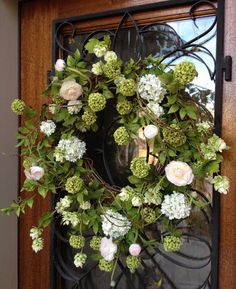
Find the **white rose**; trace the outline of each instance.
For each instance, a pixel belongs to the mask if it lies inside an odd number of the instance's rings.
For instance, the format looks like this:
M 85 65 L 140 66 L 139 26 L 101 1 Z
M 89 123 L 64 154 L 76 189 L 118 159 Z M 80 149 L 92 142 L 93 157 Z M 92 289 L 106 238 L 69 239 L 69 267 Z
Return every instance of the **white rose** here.
M 57 59 L 57 60 L 54 67 L 56 68 L 54 69 L 60 72 L 64 70 L 65 69 L 65 65 L 66 65 L 64 60 L 62 59 Z
M 29 179 L 38 181 L 39 180 L 44 176 L 44 169 L 42 167 L 38 166 L 32 166 L 29 171 L 25 171 L 26 178 Z
M 147 139 L 151 139 L 155 137 L 158 133 L 158 128 L 154 125 L 149 125 L 145 127 L 144 131 L 144 135 Z
M 107 261 L 112 261 L 114 259 L 115 255 L 117 252 L 117 244 L 113 243 L 112 239 L 109 239 L 105 237 L 103 238 L 102 238 L 100 246 L 100 252 L 102 257 Z
M 135 256 L 139 256 L 139 255 L 141 251 L 141 246 L 139 244 L 135 243 L 134 243 L 130 245 L 129 250 L 130 255 Z
M 177 186 L 184 186 L 192 183 L 194 176 L 191 168 L 187 163 L 180 161 L 172 161 L 165 167 L 165 171 L 167 179 L 172 183 Z
M 83 90 L 81 85 L 77 83 L 76 82 L 73 78 L 72 80 L 68 80 L 64 82 L 63 83 L 60 90 L 60 96 L 66 100 L 74 100 L 78 99 L 78 97 L 82 95 Z
M 115 52 L 113 51 L 107 51 L 105 54 L 104 58 L 106 62 L 117 60 L 117 56 Z

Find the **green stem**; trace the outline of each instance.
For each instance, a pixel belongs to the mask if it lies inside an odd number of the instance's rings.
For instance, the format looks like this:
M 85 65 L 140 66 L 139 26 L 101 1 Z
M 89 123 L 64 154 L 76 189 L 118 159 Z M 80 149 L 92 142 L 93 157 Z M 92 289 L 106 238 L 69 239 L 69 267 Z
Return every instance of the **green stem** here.
M 114 265 L 111 276 L 111 284 L 113 280 L 114 281 L 113 279 L 114 275 L 117 265 L 117 264 L 119 257 L 119 251 L 118 251 Z

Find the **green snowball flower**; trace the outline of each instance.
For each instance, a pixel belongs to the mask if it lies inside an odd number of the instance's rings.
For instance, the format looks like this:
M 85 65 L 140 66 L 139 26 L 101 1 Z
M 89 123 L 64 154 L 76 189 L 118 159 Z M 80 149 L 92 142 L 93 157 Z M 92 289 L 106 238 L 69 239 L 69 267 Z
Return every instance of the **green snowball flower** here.
M 147 177 L 149 173 L 150 165 L 147 163 L 145 158 L 143 157 L 136 157 L 138 158 L 134 158 L 131 162 L 131 164 L 130 168 L 134 176 L 138 178 L 143 178 Z
M 176 252 L 180 250 L 181 244 L 181 239 L 179 237 L 173 236 L 166 236 L 165 238 L 164 236 L 163 244 L 164 250 L 168 252 Z
M 133 106 L 131 101 L 125 100 L 121 100 L 120 102 L 119 100 L 116 106 L 116 108 L 118 112 L 120 115 L 124 115 L 129 114 L 132 110 Z
M 174 74 L 176 79 L 182 84 L 185 85 L 188 83 L 190 83 L 198 74 L 195 65 L 191 62 L 187 61 L 183 61 L 175 66 Z
M 141 212 L 142 218 L 147 224 L 148 224 L 152 223 L 156 221 L 156 215 L 155 211 L 152 208 L 146 207 L 144 209 L 143 208 Z
M 112 271 L 114 265 L 113 261 L 107 261 L 104 259 L 100 259 L 99 262 L 99 268 L 101 271 L 110 272 Z
M 100 111 L 104 109 L 106 104 L 106 99 L 102 94 L 97 92 L 98 93 L 91 93 L 88 98 L 88 104 L 92 111 L 96 112 Z
M 93 250 L 98 251 L 99 251 L 100 247 L 101 241 L 102 238 L 97 236 L 93 236 L 93 237 L 90 242 L 90 246 Z
M 82 116 L 82 120 L 84 121 L 86 125 L 90 126 L 96 122 L 97 118 L 96 114 L 91 110 L 90 109 L 88 110 L 89 109 L 85 110 Z
M 136 92 L 137 86 L 135 80 L 131 79 L 124 79 L 120 81 L 117 86 L 118 86 L 118 89 L 121 94 L 125 96 L 133 96 Z
M 73 177 L 68 178 L 66 182 L 65 187 L 66 191 L 73 194 L 79 192 L 82 188 L 84 183 L 82 179 L 77 176 L 73 176 Z
M 141 258 L 138 256 L 133 256 L 129 255 L 128 257 L 127 255 L 126 261 L 127 267 L 130 269 L 131 273 L 134 273 L 137 268 L 141 265 Z
M 70 246 L 76 249 L 80 249 L 84 247 L 85 243 L 85 238 L 82 236 L 75 235 L 71 235 L 69 239 L 69 242 Z
M 11 107 L 12 111 L 18 115 L 22 115 L 24 112 L 26 106 L 23 100 L 18 99 L 14 99 L 11 105 Z
M 116 77 L 121 74 L 121 70 L 119 62 L 116 60 L 112 60 L 103 65 L 103 71 L 106 77 L 110 79 L 112 79 Z
M 163 132 L 162 130 L 164 140 L 165 142 L 174 147 L 178 147 L 184 145 L 187 139 L 186 137 L 179 127 L 175 124 L 171 124 L 170 127 L 163 128 Z
M 114 133 L 113 135 L 114 137 L 115 142 L 119 145 L 125 145 L 129 144 L 129 134 L 126 129 L 125 127 L 119 127 Z

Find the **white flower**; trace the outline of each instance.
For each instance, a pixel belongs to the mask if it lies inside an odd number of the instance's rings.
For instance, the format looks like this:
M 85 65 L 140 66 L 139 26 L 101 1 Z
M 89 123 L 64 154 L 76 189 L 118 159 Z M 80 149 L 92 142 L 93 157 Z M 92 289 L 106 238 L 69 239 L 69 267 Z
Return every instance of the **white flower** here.
M 147 106 L 156 116 L 158 118 L 162 115 L 164 114 L 164 110 L 163 109 L 159 104 L 152 101 L 148 103 Z
M 139 255 L 141 251 L 141 246 L 139 244 L 133 243 L 135 244 L 131 244 L 129 248 L 129 251 L 130 255 L 135 256 L 139 256 Z
M 147 125 L 144 129 L 144 135 L 147 139 L 151 139 L 155 137 L 158 133 L 158 128 L 154 125 Z
M 214 186 L 215 190 L 219 192 L 219 193 L 226 194 L 228 193 L 229 187 L 229 179 L 225 176 L 221 176 L 217 175 L 219 176 L 215 176 L 211 182 Z
M 56 127 L 55 123 L 51 120 L 46 120 L 48 121 L 42 121 L 40 125 L 40 131 L 44 133 L 45 135 L 49 136 L 55 132 L 56 128 Z
M 82 141 L 76 137 L 72 137 L 68 139 L 64 139 L 60 140 L 55 150 L 54 156 L 56 160 L 57 161 L 61 162 L 65 159 L 64 158 L 68 161 L 72 162 L 76 162 L 79 159 L 81 159 L 86 151 L 86 146 L 85 142 Z
M 107 51 L 107 46 L 104 44 L 100 43 L 96 45 L 95 45 L 93 50 L 94 54 L 98 57 L 100 57 L 104 56 Z
M 164 214 L 170 219 L 168 220 L 177 219 L 182 219 L 187 217 L 190 215 L 191 207 L 187 199 L 184 194 L 176 192 L 174 192 L 170 195 L 165 195 L 164 200 L 162 203 L 161 207 L 161 211 L 163 215 Z
M 123 201 L 127 201 L 131 198 L 134 193 L 134 189 L 132 187 L 128 186 L 127 186 L 125 188 L 124 186 L 121 190 L 121 193 L 119 193 L 120 200 Z
M 69 208 L 72 202 L 73 202 L 70 198 L 69 196 L 65 196 L 64 198 L 60 198 L 60 201 L 56 203 L 56 207 L 55 208 L 57 212 L 57 213 L 62 214 L 62 213 L 65 209 Z
M 49 104 L 49 108 L 48 106 L 49 111 L 53 114 L 55 114 L 57 110 L 57 106 L 54 104 Z
M 72 227 L 76 227 L 79 224 L 80 220 L 78 214 L 75 212 L 71 212 L 66 211 L 62 212 L 62 224 L 65 225 L 70 225 L 71 223 Z
M 30 236 L 33 240 L 39 238 L 42 234 L 42 229 L 41 229 L 37 227 L 32 227 L 30 231 Z
M 215 151 L 216 152 L 221 152 L 226 149 L 228 148 L 226 144 L 223 139 L 222 139 L 218 136 L 216 134 L 212 134 L 214 135 L 208 140 L 208 147 Z
M 153 204 L 158 205 L 160 205 L 162 201 L 162 194 L 158 191 L 160 190 L 155 188 L 151 189 L 150 187 L 146 193 L 145 191 L 144 199 L 144 203 L 148 204 L 149 205 Z
M 43 168 L 39 166 L 33 166 L 31 167 L 30 167 L 29 171 L 26 170 L 24 171 L 27 179 L 38 181 L 39 180 L 44 176 L 44 172 L 45 173 Z
M 137 196 L 134 196 L 131 201 L 133 206 L 136 207 L 140 207 L 142 205 L 142 201 L 141 197 Z
M 64 81 L 60 89 L 60 96 L 66 100 L 75 100 L 82 95 L 83 91 L 83 90 L 80 84 L 76 83 L 75 79 L 70 80 Z
M 117 252 L 117 244 L 113 243 L 112 239 L 109 239 L 105 237 L 103 238 L 102 238 L 100 246 L 100 252 L 102 257 L 107 261 L 112 261 L 114 259 L 115 255 Z
M 80 208 L 84 210 L 87 210 L 91 208 L 91 203 L 89 201 L 85 201 L 85 202 L 80 203 Z
M 204 121 L 196 124 L 198 132 L 207 132 L 211 127 L 210 123 L 208 121 Z
M 65 65 L 66 65 L 64 60 L 62 59 L 57 59 L 57 60 L 54 67 L 56 68 L 54 69 L 60 72 L 64 70 L 65 69 Z
M 74 264 L 76 267 L 80 267 L 82 268 L 85 263 L 87 259 L 87 255 L 83 253 L 77 253 L 74 257 Z
M 127 234 L 131 227 L 131 224 L 129 220 L 124 216 L 119 213 L 115 212 L 112 211 L 112 210 L 108 210 L 101 216 L 102 220 L 102 228 L 103 232 L 106 236 L 110 236 L 112 238 L 117 238 L 126 234 Z
M 184 186 L 192 183 L 194 176 L 191 168 L 187 163 L 180 161 L 171 161 L 165 168 L 165 173 L 168 180 L 172 183 L 177 186 Z
M 37 252 L 36 253 L 41 250 L 43 249 L 43 239 L 41 238 L 36 238 L 38 239 L 34 239 L 32 243 L 32 247 L 33 251 Z
M 117 60 L 117 54 L 113 51 L 107 51 L 105 54 L 104 58 L 106 62 L 114 61 Z
M 153 101 L 156 103 L 160 103 L 163 99 L 165 94 L 166 94 L 166 90 L 162 87 L 162 84 L 158 77 L 153 74 L 148 74 L 141 77 L 138 84 L 138 91 L 140 95 L 140 97 L 148 101 L 148 102 Z
M 98 75 L 102 75 L 103 73 L 103 68 L 102 70 L 103 64 L 100 60 L 99 62 L 95 63 L 92 65 L 92 69 L 91 70 L 93 74 Z
M 82 107 L 83 106 L 82 101 L 78 100 L 70 100 L 67 105 L 67 109 L 69 114 L 77 114 L 79 111 L 80 113 L 80 111 Z

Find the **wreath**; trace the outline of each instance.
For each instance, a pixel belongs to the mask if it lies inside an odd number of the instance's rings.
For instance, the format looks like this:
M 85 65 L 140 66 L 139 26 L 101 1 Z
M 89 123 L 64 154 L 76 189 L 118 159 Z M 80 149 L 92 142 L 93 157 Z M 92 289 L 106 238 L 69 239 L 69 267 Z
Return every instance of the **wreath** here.
M 96 62 L 91 65 L 81 57 L 78 49 L 73 56 L 69 55 L 66 61 L 58 59 L 55 64 L 55 73 L 43 94 L 49 100 L 42 106 L 39 123 L 36 109 L 27 106 L 21 99 L 14 100 L 11 107 L 16 114 L 25 116 L 24 124 L 17 133 L 26 178 L 21 191 L 36 192 L 44 198 L 49 192 L 57 196 L 56 205 L 52 212 L 47 212 L 39 219 L 38 224 L 30 230 L 33 251 L 38 252 L 43 248 L 42 229 L 50 224 L 53 219 L 58 218 L 62 226 L 66 226 L 68 241 L 71 247 L 77 250 L 74 256 L 74 266 L 83 268 L 88 256 L 84 253 L 85 237 L 89 234 L 89 243 L 94 252 L 93 256 L 98 262 L 100 270 L 113 273 L 111 280 L 114 287 L 113 277 L 118 258 L 123 257 L 129 270 L 133 273 L 142 263 L 142 250 L 147 247 L 163 246 L 164 251 L 175 252 L 180 250 L 182 243 L 183 223 L 191 214 L 192 208 L 210 205 L 201 201 L 198 196 L 198 181 L 212 183 L 216 192 L 226 194 L 229 188 L 228 178 L 219 174 L 220 164 L 223 159 L 221 152 L 227 148 L 226 143 L 213 132 L 214 126 L 208 110 L 191 95 L 189 87 L 198 73 L 193 62 L 183 61 L 171 67 L 166 66 L 160 58 L 147 57 L 136 62 L 132 59 L 125 63 L 110 48 L 110 38 L 106 36 L 100 40 L 93 38 L 84 46 L 87 51 Z M 93 161 L 86 152 L 86 132 L 96 132 L 99 128 L 99 117 L 110 101 L 115 102 L 115 107 L 119 117 L 119 126 L 113 133 L 113 140 L 117 146 L 127 146 L 141 135 L 148 147 L 146 155 L 137 155 L 130 163 L 130 175 L 127 179 L 127 185 L 121 188 L 107 183 L 94 168 Z M 19 216 L 28 207 L 32 208 L 35 197 L 37 193 L 33 193 L 30 197 L 14 201 L 9 207 L 1 210 L 7 214 L 14 212 Z M 148 240 L 146 232 L 149 227 L 157 224 L 161 231 L 160 238 Z

